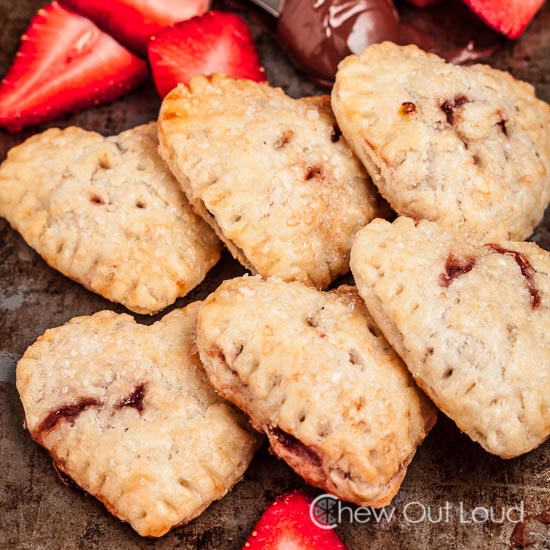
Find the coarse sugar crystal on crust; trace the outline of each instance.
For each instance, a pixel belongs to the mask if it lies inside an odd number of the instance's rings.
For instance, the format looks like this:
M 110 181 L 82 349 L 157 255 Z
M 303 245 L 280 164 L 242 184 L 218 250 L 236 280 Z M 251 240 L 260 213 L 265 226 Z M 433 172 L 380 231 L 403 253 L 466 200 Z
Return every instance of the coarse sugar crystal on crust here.
M 0 213 L 50 265 L 87 288 L 138 313 L 153 313 L 163 309 L 188 292 L 202 281 L 209 270 L 219 259 L 221 244 L 207 224 L 193 212 L 183 193 L 159 156 L 156 123 L 150 123 L 107 138 L 97 133 L 74 127 L 63 129 L 53 128 L 32 137 L 10 151 L 0 170 Z
M 505 458 L 511 458 L 527 452 L 544 442 L 550 434 L 550 254 L 533 243 L 497 240 L 481 244 L 470 244 L 458 234 L 429 221 L 416 222 L 403 216 L 392 224 L 377 219 L 359 232 L 352 248 L 351 265 L 358 289 L 372 315 L 389 342 L 403 359 L 417 382 L 440 409 L 457 423 L 458 427 L 490 452 Z
M 277 276 L 284 280 L 297 280 L 322 289 L 337 277 L 349 271 L 349 252 L 354 233 L 380 213 L 379 197 L 370 179 L 343 139 L 332 114 L 328 97 L 293 99 L 267 84 L 215 75 L 210 77 L 196 76 L 188 87 L 180 85 L 164 98 L 159 117 L 160 153 L 178 180 L 194 208 L 213 227 L 235 257 L 248 269 L 263 276 Z
M 354 287 L 342 286 L 332 292 L 322 292 L 297 282 L 287 283 L 272 279 L 265 281 L 257 277 L 245 277 L 226 281 L 200 307 L 197 324 L 197 346 L 209 379 L 220 395 L 237 405 L 250 416 L 254 425 L 267 434 L 273 450 L 310 484 L 317 486 L 343 499 L 367 506 L 381 507 L 389 503 L 398 490 L 418 446 L 436 421 L 436 409 L 415 384 L 406 368 L 379 331 Z
M 528 237 L 542 218 L 550 197 L 550 105 L 536 98 L 532 85 L 515 79 L 508 73 L 483 65 L 458 67 L 413 46 L 400 46 L 387 42 L 370 46 L 359 56 L 350 56 L 340 63 L 332 95 L 332 106 L 340 128 L 351 147 L 364 164 L 384 197 L 399 214 L 417 219 L 427 219 L 458 230 L 470 239 L 482 242 L 493 239 L 522 240 Z
M 243 475 L 260 441 L 259 434 L 252 429 L 244 415 L 219 397 L 209 385 L 198 356 L 194 341 L 196 316 L 199 304 L 193 303 L 185 308 L 174 310 L 152 326 L 139 325 L 128 315 L 105 311 L 89 316 L 75 318 L 63 326 L 49 330 L 28 348 L 17 367 L 17 386 L 24 408 L 26 425 L 32 437 L 50 452 L 58 469 L 72 478 L 80 487 L 100 500 L 112 514 L 129 523 L 140 535 L 156 537 L 196 517 L 215 500 L 221 498 Z

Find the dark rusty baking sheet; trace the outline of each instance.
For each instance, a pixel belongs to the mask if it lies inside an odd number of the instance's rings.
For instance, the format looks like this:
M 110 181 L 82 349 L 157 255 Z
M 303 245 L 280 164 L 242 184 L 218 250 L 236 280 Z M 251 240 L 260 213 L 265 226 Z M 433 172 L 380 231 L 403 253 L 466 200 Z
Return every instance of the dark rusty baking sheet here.
M 212 505 L 200 518 L 158 540 L 141 539 L 132 529 L 108 514 L 98 500 L 59 483 L 47 454 L 34 443 L 22 427 L 22 411 L 13 382 L 14 365 L 24 351 L 47 328 L 60 325 L 76 315 L 90 314 L 105 308 L 124 311 L 49 268 L 4 221 L 0 219 L 0 512 L 0 549 L 153 548 L 188 548 L 235 549 L 241 546 L 264 507 L 277 495 L 304 484 L 285 464 L 270 455 L 265 447 L 258 453 L 245 477 L 226 498 Z M 351 549 L 508 548 L 514 523 L 472 523 L 471 513 L 477 507 L 492 509 L 498 521 L 502 507 L 523 506 L 526 514 L 536 514 L 550 509 L 550 443 L 523 457 L 505 461 L 488 454 L 460 433 L 451 421 L 442 417 L 417 454 L 401 489 L 392 505 L 395 514 L 392 520 L 351 525 L 347 520 L 337 530 Z M 540 97 L 550 101 L 550 5 L 546 6 L 523 38 L 515 43 L 507 43 L 490 59 L 490 63 L 534 84 Z M 160 103 L 151 84 L 116 102 L 56 121 L 49 126 L 74 124 L 109 135 L 155 118 Z M 249 16 L 271 84 L 281 86 L 294 97 L 322 92 L 292 67 L 271 35 L 250 14 L 245 3 L 230 5 Z M 34 11 L 46 2 L 38 0 L 0 0 L 0 73 L 4 72 L 17 48 L 19 38 Z M 448 0 L 439 7 L 423 14 L 417 24 L 459 43 L 483 29 L 474 17 L 467 17 L 468 25 L 458 25 L 447 13 L 449 7 L 465 12 L 458 0 Z M 223 280 L 243 273 L 243 269 L 226 254 L 204 283 L 187 297 L 177 302 L 177 307 L 204 297 Z M 33 133 L 36 129 L 12 136 L 0 131 L 0 159 L 14 145 Z M 550 250 L 550 211 L 533 238 L 540 244 Z M 550 528 L 539 527 L 534 548 L 550 548 Z M 405 19 L 416 12 L 399 5 Z M 444 25 L 434 28 L 432 20 L 446 19 Z M 138 316 L 139 322 L 150 323 L 154 318 Z M 431 520 L 415 521 L 428 512 Z

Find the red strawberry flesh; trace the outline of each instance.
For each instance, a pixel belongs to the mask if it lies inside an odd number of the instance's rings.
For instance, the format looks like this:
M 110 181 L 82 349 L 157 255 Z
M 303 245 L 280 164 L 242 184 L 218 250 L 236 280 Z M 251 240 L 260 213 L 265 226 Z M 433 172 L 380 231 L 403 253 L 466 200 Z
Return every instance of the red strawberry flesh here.
M 146 64 L 96 27 L 94 23 L 54 2 L 39 11 L 22 37 L 20 49 L 0 86 L 0 126 L 16 132 L 25 126 L 53 119 L 68 112 L 113 100 L 139 84 L 147 77 L 148 72 Z
M 165 27 L 201 14 L 208 9 L 210 0 L 61 0 L 62 3 L 95 22 L 101 29 L 112 36 L 126 47 L 143 56 L 147 56 L 147 47 L 150 37 L 158 33 Z
M 464 0 L 467 5 L 482 19 L 492 28 L 512 39 L 518 38 L 525 30 L 543 4 L 545 0 Z
M 224 73 L 232 77 L 262 81 L 266 80 L 264 69 L 260 66 L 259 57 L 250 30 L 245 21 L 236 14 L 216 11 L 210 11 L 205 14 L 177 24 L 164 30 L 149 42 L 149 57 L 155 81 L 159 94 L 163 97 L 179 83 L 188 84 L 193 77 L 199 74 L 209 75 L 215 73 Z
M 302 491 L 296 490 L 279 497 L 267 507 L 245 544 L 242 550 L 347 550 L 347 548 L 335 532 L 329 529 L 323 529 L 312 522 L 310 515 L 310 507 L 312 499 Z

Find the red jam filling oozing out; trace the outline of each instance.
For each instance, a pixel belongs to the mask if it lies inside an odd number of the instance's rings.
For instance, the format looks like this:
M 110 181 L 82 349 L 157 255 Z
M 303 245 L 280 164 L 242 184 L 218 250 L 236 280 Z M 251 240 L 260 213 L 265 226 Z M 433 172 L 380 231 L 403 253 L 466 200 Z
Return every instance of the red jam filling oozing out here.
M 271 427 L 269 430 L 270 434 L 275 437 L 280 444 L 286 449 L 293 454 L 308 462 L 309 462 L 318 467 L 320 467 L 322 463 L 321 458 L 312 450 L 292 435 L 277 427 Z
M 494 243 L 491 243 L 486 246 L 495 252 L 500 254 L 512 256 L 518 265 L 525 280 L 531 297 L 531 304 L 533 309 L 537 309 L 541 304 L 541 298 L 539 290 L 536 286 L 534 278 L 536 271 L 531 264 L 528 259 L 523 253 L 508 249 Z
M 524 548 L 534 544 L 538 541 L 543 542 L 548 539 L 548 535 L 543 532 L 537 534 L 537 523 L 545 525 L 550 524 L 550 510 L 535 516 L 529 516 L 523 521 L 516 524 L 511 536 L 510 543 L 510 548 Z
M 447 288 L 450 286 L 454 279 L 471 271 L 475 265 L 476 261 L 475 258 L 467 257 L 458 257 L 451 252 L 446 261 L 445 268 L 445 272 L 441 273 L 439 280 L 441 287 Z
M 73 424 L 77 417 L 85 410 L 91 407 L 100 406 L 101 404 L 96 398 L 83 398 L 79 402 L 67 405 L 49 413 L 47 417 L 42 422 L 39 428 L 39 432 L 42 433 L 51 431 L 60 421 L 67 421 Z
M 137 386 L 129 395 L 121 400 L 116 406 L 114 407 L 118 409 L 126 407 L 132 407 L 136 409 L 141 414 L 143 411 L 143 400 L 145 395 L 146 385 L 143 383 Z

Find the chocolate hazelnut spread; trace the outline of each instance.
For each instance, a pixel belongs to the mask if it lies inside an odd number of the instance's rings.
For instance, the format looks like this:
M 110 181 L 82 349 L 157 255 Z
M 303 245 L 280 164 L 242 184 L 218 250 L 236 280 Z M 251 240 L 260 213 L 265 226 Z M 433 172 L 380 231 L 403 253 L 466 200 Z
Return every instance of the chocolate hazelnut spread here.
M 397 42 L 399 34 L 399 21 L 392 0 L 283 0 L 277 30 L 282 43 L 294 61 L 321 83 L 330 84 L 333 80 L 339 62 L 348 55 L 361 53 L 368 45 L 386 40 Z
M 279 10 L 277 30 L 281 43 L 293 61 L 310 75 L 318 83 L 324 86 L 331 86 L 340 61 L 348 55 L 359 54 L 369 45 L 387 40 L 404 45 L 415 44 L 424 50 L 434 52 L 452 63 L 464 63 L 485 57 L 493 53 L 499 47 L 496 42 L 482 49 L 475 47 L 472 40 L 463 47 L 450 49 L 444 47 L 443 41 L 409 23 L 401 23 L 392 0 L 283 0 Z

